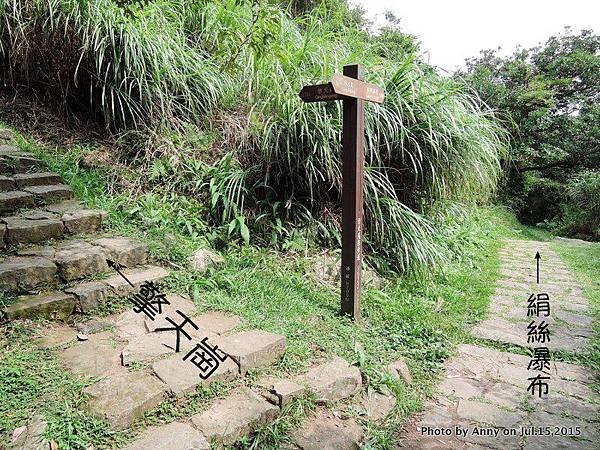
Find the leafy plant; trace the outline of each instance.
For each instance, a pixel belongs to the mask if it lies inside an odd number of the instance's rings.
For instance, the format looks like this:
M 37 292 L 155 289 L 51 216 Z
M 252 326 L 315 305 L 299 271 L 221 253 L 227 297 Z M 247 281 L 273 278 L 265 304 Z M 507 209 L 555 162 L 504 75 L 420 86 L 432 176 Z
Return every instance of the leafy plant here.
M 205 221 L 231 238 L 260 243 L 279 242 L 288 248 L 299 248 L 302 241 L 330 246 L 339 243 L 341 184 L 341 102 L 303 104 L 297 95 L 303 85 L 328 80 L 346 64 L 364 62 L 368 80 L 386 87 L 386 102 L 368 106 L 366 113 L 365 239 L 367 256 L 396 271 L 436 262 L 445 251 L 435 237 L 437 231 L 428 211 L 439 201 L 471 203 L 485 199 L 493 192 L 500 173 L 499 161 L 504 152 L 504 135 L 489 112 L 457 82 L 441 76 L 415 56 L 418 45 L 413 38 L 400 32 L 392 17 L 382 36 L 365 32 L 363 17 L 341 0 L 323 1 L 304 14 L 292 16 L 276 2 L 241 0 L 157 0 L 126 5 L 130 14 L 113 1 L 35 0 L 28 2 L 0 1 L 0 57 L 5 64 L 0 77 L 8 86 L 29 85 L 72 113 L 87 111 L 115 130 L 146 135 L 148 150 L 140 171 L 147 169 L 152 183 L 140 175 L 138 183 L 156 195 L 181 194 L 207 206 Z M 187 139 L 194 128 L 202 137 L 195 148 Z M 198 227 L 181 220 L 191 234 Z M 393 53 L 381 48 L 393 42 Z M 164 220 L 149 213 L 151 220 Z

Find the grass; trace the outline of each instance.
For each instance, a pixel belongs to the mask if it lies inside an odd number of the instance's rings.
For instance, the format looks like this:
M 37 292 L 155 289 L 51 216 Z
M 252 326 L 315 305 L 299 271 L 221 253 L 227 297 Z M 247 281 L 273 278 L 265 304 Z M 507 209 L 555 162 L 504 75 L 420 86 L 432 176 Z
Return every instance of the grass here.
M 590 304 L 590 310 L 592 315 L 595 319 L 594 330 L 595 332 L 592 338 L 587 352 L 580 356 L 581 363 L 588 365 L 600 373 L 600 262 L 600 244 L 585 243 L 577 244 L 567 241 L 556 241 L 552 243 L 552 247 L 562 258 L 581 284 L 583 288 L 584 293 Z
M 250 246 L 230 245 L 222 250 L 227 262 L 203 275 L 186 269 L 185 260 L 197 247 L 206 247 L 210 242 L 210 228 L 194 215 L 195 208 L 203 208 L 184 197 L 110 190 L 117 180 L 127 180 L 128 170 L 83 169 L 78 163 L 91 149 L 83 147 L 57 150 L 46 149 L 21 138 L 20 145 L 44 159 L 73 186 L 78 197 L 89 206 L 108 210 L 107 232 L 132 236 L 149 243 L 154 258 L 172 268 L 172 275 L 165 281 L 167 290 L 190 294 L 201 310 L 218 308 L 240 315 L 246 328 L 258 328 L 284 334 L 287 340 L 286 355 L 275 367 L 254 371 L 246 382 L 251 383 L 264 372 L 288 376 L 301 372 L 310 364 L 338 355 L 359 367 L 369 389 L 395 393 L 398 405 L 384 424 L 371 423 L 350 401 L 329 406 L 357 418 L 367 431 L 367 444 L 372 448 L 389 448 L 394 434 L 408 416 L 421 408 L 425 399 L 432 394 L 443 369 L 442 363 L 468 335 L 468 327 L 483 318 L 498 272 L 497 250 L 501 236 L 512 234 L 506 213 L 496 208 L 479 208 L 469 213 L 437 219 L 446 222 L 445 232 L 437 238 L 450 240 L 462 250 L 447 258 L 447 263 L 437 270 L 392 278 L 382 289 L 366 289 L 362 300 L 364 322 L 356 323 L 339 317 L 339 294 L 308 277 L 310 266 L 303 253 L 291 252 L 282 253 Z M 78 411 L 84 400 L 81 390 L 90 380 L 77 379 L 58 365 L 55 351 L 41 351 L 30 344 L 31 331 L 22 326 L 3 326 L 1 343 L 5 356 L 0 363 L 1 372 L 14 374 L 2 393 L 9 401 L 3 404 L 0 443 L 7 443 L 14 428 L 35 412 L 42 414 L 50 424 L 49 434 L 64 448 L 84 448 L 91 442 L 97 449 L 119 445 L 131 439 L 133 434 L 148 426 L 187 417 L 202 410 L 215 398 L 224 396 L 236 383 L 217 384 L 180 399 L 170 398 L 128 430 L 115 432 L 105 423 Z M 244 447 L 276 448 L 289 437 L 289 433 L 315 406 L 310 398 L 303 398 L 292 404 L 274 425 L 262 428 Z M 413 377 L 413 385 L 391 379 L 384 369 L 388 363 L 401 357 L 406 359 Z M 98 314 L 105 314 L 124 308 L 123 303 L 117 302 Z M 54 375 L 44 378 L 47 369 Z
M 85 448 L 89 442 L 94 442 L 96 446 L 105 447 L 110 443 L 124 442 L 124 433 L 113 431 L 102 421 L 88 415 L 81 410 L 84 400 L 82 390 L 91 381 L 78 379 L 61 367 L 52 351 L 39 349 L 31 342 L 37 330 L 25 324 L 16 323 L 2 326 L 2 335 L 0 339 L 2 358 L 0 362 L 0 398 L 0 446 L 10 444 L 10 435 L 13 429 L 23 425 L 28 418 L 35 414 L 41 415 L 48 423 L 48 435 L 64 448 Z

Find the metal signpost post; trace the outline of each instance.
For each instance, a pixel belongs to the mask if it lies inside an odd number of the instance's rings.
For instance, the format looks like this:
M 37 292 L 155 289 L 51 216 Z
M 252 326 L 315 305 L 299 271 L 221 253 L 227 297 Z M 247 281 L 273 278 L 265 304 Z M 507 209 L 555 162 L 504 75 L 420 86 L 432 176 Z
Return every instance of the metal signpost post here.
M 380 87 L 364 82 L 364 70 L 360 64 L 344 66 L 343 75 L 335 74 L 329 83 L 304 87 L 299 94 L 303 102 L 313 102 L 343 100 L 342 173 L 342 254 L 341 277 L 341 313 L 349 315 L 357 321 L 361 317 L 360 305 L 363 219 L 364 142 L 364 101 L 382 103 L 384 99 L 384 91 Z

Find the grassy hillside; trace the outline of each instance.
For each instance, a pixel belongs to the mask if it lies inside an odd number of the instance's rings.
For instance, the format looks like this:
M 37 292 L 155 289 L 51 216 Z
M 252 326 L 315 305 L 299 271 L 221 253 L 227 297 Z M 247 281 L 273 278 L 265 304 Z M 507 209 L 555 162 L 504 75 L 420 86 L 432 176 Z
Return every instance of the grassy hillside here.
M 364 31 L 361 15 L 339 0 L 318 2 L 314 8 L 267 1 L 116 1 L 36 0 L 20 2 L 0 0 L 0 78 L 11 90 L 25 86 L 72 118 L 90 117 L 115 135 L 125 151 L 119 156 L 143 175 L 133 182 L 152 192 L 151 197 L 163 199 L 175 192 L 202 208 L 202 218 L 216 234 L 216 246 L 235 239 L 283 248 L 301 245 L 339 245 L 341 172 L 340 149 L 341 116 L 340 103 L 303 105 L 297 95 L 303 85 L 327 80 L 345 64 L 359 62 L 365 65 L 368 80 L 386 87 L 386 103 L 367 107 L 366 164 L 366 252 L 371 264 L 383 269 L 401 270 L 437 261 L 453 252 L 439 236 L 448 233 L 436 218 L 456 213 L 456 203 L 467 204 L 486 200 L 497 184 L 504 135 L 492 119 L 457 82 L 442 77 L 418 59 L 418 43 L 391 25 L 377 36 Z
M 348 403 L 338 406 L 366 427 L 368 448 L 389 448 L 400 426 L 410 414 L 418 410 L 433 390 L 442 370 L 442 363 L 467 336 L 469 326 L 483 317 L 498 274 L 497 250 L 503 236 L 517 233 L 508 213 L 498 209 L 480 208 L 471 213 L 446 217 L 444 227 L 454 233 L 448 240 L 461 248 L 461 257 L 446 262 L 434 273 L 418 273 L 390 279 L 380 288 L 366 288 L 363 299 L 363 323 L 359 324 L 339 317 L 339 292 L 318 283 L 310 276 L 311 266 L 304 253 L 292 250 L 280 253 L 251 246 L 230 245 L 223 253 L 227 262 L 204 274 L 188 269 L 186 260 L 196 248 L 205 244 L 211 230 L 199 217 L 202 207 L 180 196 L 160 197 L 135 191 L 134 186 L 116 193 L 114 179 L 126 180 L 129 176 L 127 166 L 101 170 L 80 167 L 79 162 L 93 149 L 80 147 L 62 148 L 41 147 L 26 136 L 20 136 L 18 145 L 42 158 L 74 188 L 78 197 L 89 206 L 102 207 L 108 211 L 107 231 L 134 237 L 148 243 L 154 258 L 173 270 L 165 284 L 165 290 L 189 294 L 200 310 L 220 309 L 242 316 L 247 326 L 285 334 L 287 342 L 285 357 L 275 366 L 266 370 L 276 375 L 293 376 L 325 356 L 338 355 L 357 365 L 366 378 L 367 391 L 392 391 L 398 400 L 395 410 L 385 423 L 371 422 L 361 411 Z M 48 434 L 63 448 L 108 448 L 124 444 L 133 438 L 132 429 L 113 431 L 106 422 L 93 418 L 81 410 L 84 400 L 82 389 L 94 380 L 77 378 L 62 367 L 53 351 L 39 349 L 32 338 L 51 324 L 38 321 L 37 326 L 15 322 L 0 326 L 0 374 L 3 380 L 0 396 L 10 400 L 0 405 L 0 445 L 9 441 L 12 430 L 35 412 L 43 415 L 49 424 Z M 180 399 L 173 398 L 135 424 L 134 431 L 150 425 L 187 417 L 204 409 L 215 397 L 223 397 L 237 384 L 216 382 L 208 389 L 201 389 Z M 242 444 L 244 448 L 278 448 L 289 439 L 288 432 L 316 406 L 310 399 L 301 399 L 288 408 L 274 425 L 261 429 L 253 440 Z M 412 385 L 391 378 L 384 370 L 387 364 L 401 356 L 407 360 L 413 379 Z M 129 308 L 125 300 L 111 299 L 102 309 L 93 313 L 96 317 Z M 266 371 L 260 368 L 249 375 L 249 383 Z

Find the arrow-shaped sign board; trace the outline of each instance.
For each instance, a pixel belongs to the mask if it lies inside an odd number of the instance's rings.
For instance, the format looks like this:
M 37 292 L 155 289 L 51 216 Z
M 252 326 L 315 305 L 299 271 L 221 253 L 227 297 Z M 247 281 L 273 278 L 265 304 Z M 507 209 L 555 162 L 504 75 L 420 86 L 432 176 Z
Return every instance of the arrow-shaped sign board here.
M 300 91 L 300 96 L 303 101 L 308 103 L 332 100 L 341 100 L 345 97 L 357 98 L 371 102 L 379 103 L 383 103 L 385 95 L 383 89 L 375 85 L 368 83 L 346 76 L 339 74 L 334 74 L 330 83 L 306 86 Z
M 378 86 L 368 83 L 346 76 L 339 74 L 334 74 L 331 81 L 334 92 L 340 95 L 356 98 L 377 103 L 383 103 L 385 95 L 383 89 Z
M 312 102 L 316 102 L 334 100 L 341 100 L 344 98 L 335 92 L 332 83 L 326 83 L 324 84 L 316 85 L 312 85 L 303 87 L 299 95 L 303 101 L 308 103 Z

